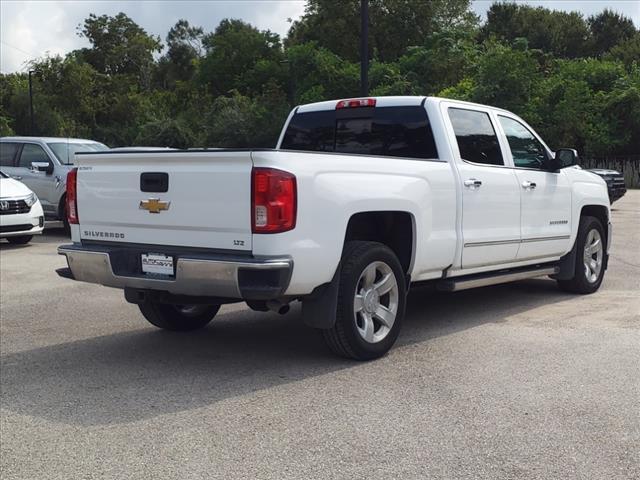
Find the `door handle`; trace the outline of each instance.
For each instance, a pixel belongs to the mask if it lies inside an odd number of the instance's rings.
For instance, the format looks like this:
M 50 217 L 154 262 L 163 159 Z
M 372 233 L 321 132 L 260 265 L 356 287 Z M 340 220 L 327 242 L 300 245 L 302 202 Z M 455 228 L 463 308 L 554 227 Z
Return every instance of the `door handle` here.
M 482 181 L 478 180 L 474 178 L 469 178 L 471 179 L 468 179 L 463 182 L 465 187 L 474 188 L 478 188 L 482 185 Z
M 17 180 L 22 180 L 22 176 L 16 175 L 11 178 L 13 178 Z
M 536 186 L 537 186 L 535 182 L 525 181 L 521 184 L 524 189 L 528 189 L 532 190 L 536 188 Z

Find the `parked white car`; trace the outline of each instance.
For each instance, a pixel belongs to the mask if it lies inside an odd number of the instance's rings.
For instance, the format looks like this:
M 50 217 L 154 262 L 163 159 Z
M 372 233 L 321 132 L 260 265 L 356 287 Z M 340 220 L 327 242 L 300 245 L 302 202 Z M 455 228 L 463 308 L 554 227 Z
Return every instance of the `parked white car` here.
M 27 244 L 34 235 L 42 233 L 44 225 L 44 213 L 38 197 L 25 185 L 0 171 L 0 238 L 5 238 L 12 244 Z
M 127 300 L 138 305 L 148 322 L 168 330 L 190 330 L 203 327 L 215 316 L 221 304 L 244 300 L 252 309 L 285 312 L 290 301 L 301 300 L 303 321 L 322 330 L 328 346 L 341 355 L 361 359 L 376 358 L 390 349 L 399 334 L 410 285 L 430 281 L 438 290 L 453 291 L 540 276 L 552 276 L 564 290 L 585 294 L 595 292 L 603 281 L 611 240 L 610 207 L 604 180 L 578 167 L 575 149 L 551 150 L 525 121 L 510 112 L 487 106 L 432 97 L 377 97 L 323 102 L 297 107 L 288 117 L 276 149 L 78 153 L 67 182 L 72 245 L 61 246 L 59 252 L 67 257 L 69 267 L 58 272 L 66 277 L 123 289 Z

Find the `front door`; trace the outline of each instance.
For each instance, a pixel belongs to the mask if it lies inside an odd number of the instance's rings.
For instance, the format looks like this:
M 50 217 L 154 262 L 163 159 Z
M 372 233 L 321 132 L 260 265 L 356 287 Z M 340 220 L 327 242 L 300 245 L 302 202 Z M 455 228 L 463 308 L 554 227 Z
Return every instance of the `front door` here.
M 520 189 L 514 170 L 506 167 L 498 139 L 488 111 L 450 107 L 448 111 L 459 151 L 458 168 L 460 175 L 462 194 L 462 231 L 463 235 L 462 268 L 466 269 L 515 262 L 520 242 Z
M 57 213 L 57 207 L 58 207 L 54 193 L 56 182 L 52 175 L 42 171 L 38 171 L 31 168 L 32 162 L 52 162 L 48 155 L 40 145 L 29 143 L 24 143 L 17 162 L 17 167 L 15 170 L 23 183 L 36 193 L 47 216 Z
M 571 187 L 567 178 L 562 171 L 556 172 L 547 171 L 546 162 L 548 155 L 546 149 L 529 128 L 516 119 L 503 115 L 498 115 L 499 122 L 508 142 L 521 194 L 521 243 L 517 256 L 518 260 L 558 257 L 565 253 L 570 247 L 571 223 Z

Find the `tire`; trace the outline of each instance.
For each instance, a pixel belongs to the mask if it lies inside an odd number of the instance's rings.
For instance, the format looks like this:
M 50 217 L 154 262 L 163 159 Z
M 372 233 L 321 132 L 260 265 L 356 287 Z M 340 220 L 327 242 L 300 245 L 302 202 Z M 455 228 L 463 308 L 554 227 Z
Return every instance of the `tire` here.
M 561 289 L 568 292 L 583 294 L 591 294 L 598 290 L 603 280 L 605 271 L 606 239 L 604 228 L 599 219 L 589 216 L 583 216 L 580 220 L 576 242 L 576 256 L 574 277 L 569 280 L 558 280 L 558 284 Z
M 66 193 L 64 194 L 61 200 L 61 206 L 60 210 L 61 214 L 60 214 L 63 225 L 63 229 L 65 233 L 65 234 L 70 236 L 70 225 L 68 222 L 67 212 L 66 197 Z
M 28 243 L 32 240 L 33 236 L 34 235 L 23 235 L 25 236 L 20 236 L 6 237 L 7 241 L 12 244 L 19 245 L 23 245 Z
M 153 325 L 159 328 L 172 331 L 190 331 L 200 329 L 206 326 L 216 315 L 221 305 L 178 305 L 154 302 L 154 301 L 148 300 L 138 305 L 141 312 L 146 319 Z
M 322 331 L 324 339 L 331 350 L 340 356 L 361 360 L 369 360 L 381 357 L 389 351 L 397 339 L 405 312 L 406 298 L 405 274 L 394 252 L 382 243 L 363 241 L 351 241 L 346 244 L 342 255 L 335 323 L 333 327 Z

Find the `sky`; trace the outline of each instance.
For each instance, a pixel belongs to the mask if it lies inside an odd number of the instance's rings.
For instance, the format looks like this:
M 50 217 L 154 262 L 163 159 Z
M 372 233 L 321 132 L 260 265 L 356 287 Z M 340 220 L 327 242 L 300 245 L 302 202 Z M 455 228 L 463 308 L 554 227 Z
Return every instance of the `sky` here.
M 138 1 L 23 1 L 1 0 L 0 5 L 0 72 L 7 73 L 26 70 L 26 62 L 47 55 L 64 54 L 75 49 L 87 46 L 86 40 L 77 36 L 77 28 L 90 13 L 113 15 L 123 11 L 148 32 L 159 36 L 163 41 L 169 29 L 181 18 L 188 20 L 192 25 L 201 26 L 207 31 L 212 31 L 223 18 L 239 18 L 261 29 L 268 29 L 284 36 L 290 27 L 289 19 L 298 19 L 304 12 L 305 0 L 276 0 L 158 1 L 154 0 Z M 640 28 L 640 0 L 521 0 L 521 3 L 566 11 L 576 10 L 587 16 L 599 12 L 607 7 L 631 17 Z M 472 9 L 484 19 L 493 0 L 474 0 Z

